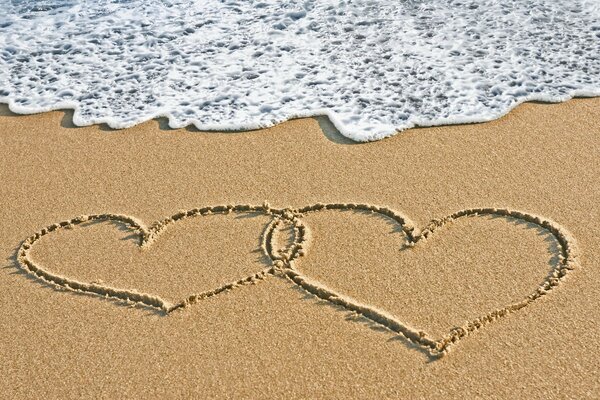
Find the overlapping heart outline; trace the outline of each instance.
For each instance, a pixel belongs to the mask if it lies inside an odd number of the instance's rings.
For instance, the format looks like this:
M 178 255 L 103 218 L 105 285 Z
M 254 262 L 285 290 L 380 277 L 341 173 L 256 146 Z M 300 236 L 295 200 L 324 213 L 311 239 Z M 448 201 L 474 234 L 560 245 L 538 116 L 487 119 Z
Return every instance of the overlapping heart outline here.
M 319 203 L 300 208 L 273 208 L 267 203 L 260 205 L 218 205 L 181 211 L 148 227 L 140 221 L 130 216 L 106 213 L 81 216 L 47 226 L 24 240 L 17 252 L 17 263 L 23 270 L 41 280 L 64 289 L 136 303 L 159 310 L 166 314 L 243 285 L 254 283 L 269 276 L 278 276 L 286 278 L 307 292 L 332 304 L 358 314 L 400 335 L 432 356 L 437 357 L 447 354 L 451 347 L 467 336 L 498 319 L 520 310 L 546 294 L 560 284 L 569 271 L 578 266 L 579 251 L 575 239 L 565 228 L 546 218 L 515 210 L 496 208 L 478 208 L 464 209 L 439 219 L 433 220 L 422 229 L 418 229 L 407 217 L 386 207 L 367 204 L 345 203 Z M 422 330 L 418 330 L 402 322 L 392 315 L 337 292 L 303 274 L 295 265 L 295 260 L 304 255 L 308 247 L 310 232 L 301 219 L 304 215 L 325 210 L 352 210 L 378 214 L 394 222 L 405 233 L 407 246 L 412 247 L 429 238 L 439 229 L 450 222 L 464 217 L 489 215 L 516 219 L 532 224 L 550 233 L 556 240 L 559 246 L 559 260 L 540 285 L 525 298 L 488 313 L 452 330 L 441 338 L 435 340 Z M 109 221 L 120 222 L 139 234 L 141 248 L 149 247 L 168 226 L 183 219 L 214 214 L 226 214 L 230 213 L 262 214 L 273 217 L 262 234 L 261 246 L 263 251 L 272 261 L 271 265 L 256 273 L 211 290 L 189 296 L 179 301 L 172 303 L 152 294 L 142 293 L 132 289 L 117 288 L 97 283 L 83 282 L 54 273 L 33 262 L 29 254 L 36 242 L 50 233 L 93 221 Z M 275 232 L 283 223 L 293 227 L 293 241 L 286 248 L 280 249 L 275 248 Z

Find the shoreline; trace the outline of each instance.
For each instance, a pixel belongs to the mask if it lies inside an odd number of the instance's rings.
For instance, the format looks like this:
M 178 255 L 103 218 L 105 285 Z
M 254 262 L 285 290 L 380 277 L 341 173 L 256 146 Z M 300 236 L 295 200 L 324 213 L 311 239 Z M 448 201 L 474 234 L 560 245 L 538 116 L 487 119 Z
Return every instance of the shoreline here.
M 380 140 L 386 139 L 411 129 L 440 127 L 457 125 L 480 124 L 497 120 L 506 116 L 514 110 L 524 104 L 559 104 L 578 99 L 591 99 L 600 97 L 600 91 L 578 90 L 558 98 L 553 98 L 546 95 L 531 95 L 519 100 L 506 109 L 487 117 L 474 117 L 442 118 L 425 122 L 421 121 L 414 121 L 408 126 L 383 135 L 374 139 L 360 140 L 340 122 L 336 114 L 326 109 L 294 113 L 284 118 L 265 124 L 252 124 L 242 127 L 230 125 L 199 125 L 194 122 L 172 126 L 170 121 L 175 118 L 169 113 L 160 112 L 128 124 L 120 124 L 112 123 L 110 118 L 104 118 L 88 123 L 83 123 L 77 115 L 79 107 L 68 102 L 39 111 L 29 111 L 24 108 L 19 110 L 19 106 L 15 106 L 15 102 L 0 100 L 0 107 L 6 107 L 12 113 L 16 115 L 33 115 L 51 112 L 64 112 L 70 114 L 71 124 L 76 127 L 103 126 L 112 130 L 121 130 L 130 128 L 153 121 L 165 121 L 162 126 L 167 126 L 169 130 L 187 129 L 202 132 L 229 133 L 236 133 L 258 131 L 271 128 L 290 121 L 307 118 L 326 119 L 328 124 L 333 126 L 337 134 L 345 139 L 358 143 L 376 142 Z

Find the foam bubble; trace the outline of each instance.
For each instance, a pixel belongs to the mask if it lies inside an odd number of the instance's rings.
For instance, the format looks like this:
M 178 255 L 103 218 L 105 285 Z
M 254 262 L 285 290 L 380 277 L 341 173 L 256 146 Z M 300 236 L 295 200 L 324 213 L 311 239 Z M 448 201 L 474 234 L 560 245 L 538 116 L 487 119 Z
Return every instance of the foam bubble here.
M 0 100 L 17 113 L 30 113 L 62 108 L 75 108 L 74 123 L 80 126 L 103 122 L 115 128 L 128 127 L 158 116 L 168 117 L 170 126 L 175 128 L 193 124 L 202 130 L 250 129 L 269 126 L 294 117 L 326 114 L 345 136 L 362 141 L 379 139 L 412 126 L 484 121 L 501 116 L 520 103 L 531 100 L 560 102 L 575 96 L 600 96 L 600 4 L 595 0 L 511 0 L 484 2 L 472 0 L 388 1 L 301 0 L 286 1 L 186 0 L 33 0 L 1 1 L 4 11 L 0 18 Z

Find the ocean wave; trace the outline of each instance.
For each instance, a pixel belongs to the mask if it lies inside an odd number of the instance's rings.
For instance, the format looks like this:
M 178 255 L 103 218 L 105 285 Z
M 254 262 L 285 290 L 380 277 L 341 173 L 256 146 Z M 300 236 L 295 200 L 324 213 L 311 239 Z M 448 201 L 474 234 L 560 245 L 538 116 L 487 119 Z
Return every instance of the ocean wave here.
M 8 103 L 12 112 L 33 113 L 72 107 L 76 126 L 105 123 L 114 128 L 124 128 L 158 117 L 167 117 L 172 128 L 194 125 L 201 130 L 235 130 L 267 127 L 292 118 L 326 114 L 345 137 L 361 141 L 377 140 L 410 127 L 486 121 L 503 115 L 520 103 L 533 100 L 557 102 L 576 96 L 600 96 L 600 3 L 594 0 L 509 0 L 489 2 L 449 0 L 387 2 L 380 0 L 335 1 L 329 0 L 278 1 L 104 0 L 0 0 L 4 13 L 0 17 L 0 102 Z

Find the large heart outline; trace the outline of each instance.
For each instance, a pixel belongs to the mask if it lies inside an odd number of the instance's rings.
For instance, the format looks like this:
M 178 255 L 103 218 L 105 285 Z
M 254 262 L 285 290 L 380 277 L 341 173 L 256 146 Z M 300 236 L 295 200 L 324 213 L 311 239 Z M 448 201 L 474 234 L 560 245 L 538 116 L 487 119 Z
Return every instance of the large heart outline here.
M 449 333 L 438 339 L 431 338 L 425 331 L 416 329 L 404 323 L 386 312 L 369 305 L 363 304 L 348 296 L 341 294 L 306 276 L 291 263 L 284 271 L 287 277 L 306 291 L 337 306 L 360 315 L 402 336 L 434 357 L 445 356 L 452 347 L 462 339 L 491 323 L 523 308 L 545 295 L 560 284 L 570 270 L 578 266 L 579 249 L 573 234 L 555 222 L 540 216 L 516 210 L 501 208 L 477 208 L 463 209 L 439 219 L 434 219 L 422 229 L 418 229 L 410 219 L 402 214 L 388 208 L 367 204 L 341 203 L 332 203 L 328 204 L 317 204 L 291 211 L 299 215 L 324 210 L 354 210 L 378 214 L 389 219 L 397 224 L 407 237 L 407 246 L 412 247 L 431 237 L 433 233 L 452 221 L 465 217 L 486 215 L 512 218 L 532 224 L 549 233 L 556 239 L 559 247 L 559 261 L 536 289 L 523 299 L 487 313 L 459 327 L 452 329 Z
M 560 284 L 568 272 L 578 265 L 579 250 L 575 239 L 568 231 L 557 223 L 543 217 L 515 210 L 499 208 L 473 208 L 460 210 L 442 218 L 433 220 L 421 230 L 405 216 L 388 208 L 368 204 L 342 203 L 316 204 L 295 209 L 290 208 L 272 209 L 266 201 L 263 205 L 224 205 L 200 208 L 180 212 L 147 228 L 144 224 L 134 218 L 118 214 L 99 214 L 82 216 L 48 226 L 26 239 L 17 252 L 17 262 L 22 269 L 40 279 L 65 289 L 140 303 L 163 311 L 165 314 L 248 283 L 253 283 L 270 275 L 283 276 L 307 292 L 330 303 L 362 316 L 400 335 L 434 357 L 443 356 L 462 339 L 491 323 L 523 308 L 545 295 Z M 425 240 L 440 228 L 454 220 L 466 217 L 484 215 L 508 217 L 532 224 L 550 233 L 556 240 L 559 246 L 559 261 L 536 289 L 525 298 L 488 313 L 452 330 L 441 338 L 435 340 L 425 332 L 414 328 L 383 311 L 339 293 L 308 277 L 296 268 L 294 260 L 304 255 L 309 243 L 309 230 L 301 220 L 301 215 L 318 212 L 323 210 L 351 210 L 375 213 L 387 218 L 398 225 L 407 237 L 407 246 L 412 247 Z M 34 263 L 29 256 L 32 247 L 40 238 L 54 231 L 94 220 L 114 220 L 124 223 L 141 233 L 140 247 L 149 246 L 168 224 L 190 217 L 219 213 L 226 214 L 231 212 L 244 213 L 260 213 L 274 217 L 263 232 L 261 248 L 272 261 L 272 265 L 255 274 L 206 292 L 195 294 L 173 304 L 157 296 L 138 292 L 131 289 L 121 289 L 99 284 L 82 282 L 55 274 Z M 274 233 L 283 221 L 293 227 L 293 242 L 286 249 L 276 250 L 274 246 Z

